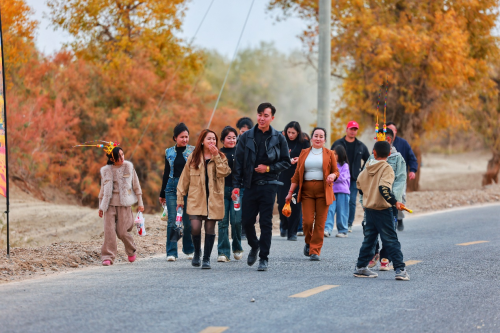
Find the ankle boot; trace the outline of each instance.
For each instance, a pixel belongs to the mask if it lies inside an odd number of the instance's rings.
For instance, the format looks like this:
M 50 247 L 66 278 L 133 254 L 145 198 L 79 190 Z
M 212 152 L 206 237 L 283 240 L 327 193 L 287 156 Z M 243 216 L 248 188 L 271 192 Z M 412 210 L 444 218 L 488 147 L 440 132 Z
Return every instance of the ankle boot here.
M 197 267 L 199 267 L 201 264 L 201 235 L 192 235 L 192 240 L 194 247 L 194 253 L 192 261 L 192 266 Z
M 211 268 L 210 263 L 210 257 L 214 243 L 216 235 L 205 234 L 205 240 L 203 258 L 202 265 L 202 269 L 209 269 Z

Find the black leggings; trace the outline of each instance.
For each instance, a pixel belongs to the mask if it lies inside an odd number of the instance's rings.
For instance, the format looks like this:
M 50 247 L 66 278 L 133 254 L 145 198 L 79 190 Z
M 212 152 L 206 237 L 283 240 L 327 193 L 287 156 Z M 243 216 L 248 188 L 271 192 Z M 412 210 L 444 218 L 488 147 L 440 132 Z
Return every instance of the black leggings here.
M 193 236 L 197 236 L 201 234 L 202 223 L 203 219 L 191 219 L 191 233 Z M 211 220 L 205 219 L 205 234 L 215 235 L 215 226 L 217 222 L 216 220 Z

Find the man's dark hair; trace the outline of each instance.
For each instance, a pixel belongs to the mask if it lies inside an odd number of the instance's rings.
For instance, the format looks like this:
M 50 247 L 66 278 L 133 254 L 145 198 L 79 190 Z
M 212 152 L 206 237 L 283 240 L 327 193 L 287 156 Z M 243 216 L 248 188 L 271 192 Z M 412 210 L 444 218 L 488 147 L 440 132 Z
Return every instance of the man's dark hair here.
M 270 103 L 266 102 L 260 104 L 257 109 L 257 113 L 260 114 L 266 110 L 268 108 L 270 108 L 272 113 L 272 116 L 274 116 L 276 112 L 276 108 Z
M 187 126 L 183 123 L 182 122 L 178 124 L 177 124 L 174 129 L 173 137 L 174 141 L 175 141 L 180 134 L 185 131 L 187 131 L 189 135 L 189 130 Z
M 394 131 L 393 133 L 392 129 L 388 128 L 386 130 L 386 136 L 388 136 L 392 138 L 393 140 L 394 138 Z
M 248 117 L 241 117 L 237 122 L 236 127 L 241 130 L 242 127 L 246 127 L 249 129 L 251 129 L 253 126 L 253 121 Z
M 375 143 L 374 148 L 375 151 L 377 155 L 377 158 L 386 158 L 388 157 L 390 153 L 391 147 L 389 143 L 385 141 L 379 141 Z
M 386 122 L 386 126 L 392 125 L 396 127 L 397 130 L 397 127 L 395 123 L 391 121 L 392 122 Z
M 222 130 L 221 135 L 221 140 L 222 144 L 223 142 L 227 136 L 231 133 L 234 133 L 237 138 L 238 135 L 237 130 L 230 126 L 227 126 Z M 249 128 L 251 128 L 250 126 Z

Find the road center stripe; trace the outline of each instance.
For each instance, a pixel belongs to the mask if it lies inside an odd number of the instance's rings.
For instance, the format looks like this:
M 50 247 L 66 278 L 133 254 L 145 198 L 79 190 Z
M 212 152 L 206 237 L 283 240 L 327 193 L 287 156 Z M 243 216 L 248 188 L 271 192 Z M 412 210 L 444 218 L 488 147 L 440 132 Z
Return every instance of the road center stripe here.
M 319 293 L 333 288 L 339 287 L 339 285 L 325 285 L 318 287 L 317 287 L 288 297 L 293 298 L 305 298 Z
M 486 243 L 490 241 L 472 241 L 474 242 L 470 242 L 457 244 L 455 245 L 461 246 L 465 246 L 477 244 Z
M 417 264 L 423 261 L 420 260 L 409 260 L 405 262 L 405 265 L 408 266 Z
M 208 327 L 206 328 L 199 333 L 221 333 L 230 328 L 228 327 Z

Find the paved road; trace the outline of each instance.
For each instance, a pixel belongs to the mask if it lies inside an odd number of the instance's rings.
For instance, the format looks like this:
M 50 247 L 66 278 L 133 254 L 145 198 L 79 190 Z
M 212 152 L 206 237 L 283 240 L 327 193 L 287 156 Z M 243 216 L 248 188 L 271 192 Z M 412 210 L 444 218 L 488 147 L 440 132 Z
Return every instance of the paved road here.
M 422 261 L 408 267 L 412 281 L 395 281 L 393 272 L 380 272 L 378 279 L 359 279 L 351 276 L 362 239 L 361 229 L 356 227 L 348 239 L 330 238 L 325 240 L 321 262 L 311 262 L 302 255 L 303 241 L 290 242 L 278 237 L 273 238 L 272 254 L 269 272 L 256 272 L 256 266 L 248 267 L 245 262 L 213 263 L 213 269 L 208 271 L 192 268 L 188 260 L 182 259 L 175 263 L 167 263 L 163 257 L 131 263 L 80 271 L 69 274 L 0 286 L 0 332 L 202 332 L 249 332 L 372 332 L 391 331 L 414 332 L 500 332 L 500 206 L 490 206 L 412 218 L 407 220 L 405 231 L 399 234 L 405 260 Z M 288 296 L 326 285 L 338 286 L 304 298 L 292 298 Z M 464 246 L 456 245 L 477 241 L 488 241 Z

